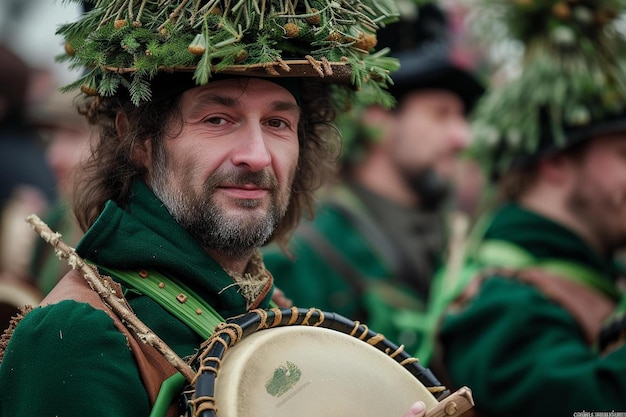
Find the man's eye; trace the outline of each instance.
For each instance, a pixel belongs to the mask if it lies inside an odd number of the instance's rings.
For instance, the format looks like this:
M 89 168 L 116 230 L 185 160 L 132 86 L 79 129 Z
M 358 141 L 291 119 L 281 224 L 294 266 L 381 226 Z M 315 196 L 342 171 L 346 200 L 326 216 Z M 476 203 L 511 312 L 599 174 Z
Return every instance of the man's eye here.
M 223 118 L 219 117 L 210 117 L 203 120 L 205 121 L 203 122 L 215 125 L 219 125 L 225 123 L 225 121 Z
M 268 121 L 268 125 L 275 128 L 281 128 L 286 126 L 287 125 L 285 121 L 278 119 L 272 119 Z

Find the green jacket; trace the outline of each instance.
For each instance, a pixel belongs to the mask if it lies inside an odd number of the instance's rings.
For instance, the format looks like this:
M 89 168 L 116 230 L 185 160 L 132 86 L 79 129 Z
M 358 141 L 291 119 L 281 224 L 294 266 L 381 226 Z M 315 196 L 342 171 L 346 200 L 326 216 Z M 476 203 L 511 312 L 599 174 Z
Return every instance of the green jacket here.
M 0 415 L 13 417 L 52 416 L 66 417 L 83 416 L 148 417 L 151 405 L 135 362 L 123 334 L 116 329 L 111 318 L 87 304 L 68 300 L 33 310 L 23 318 L 15 329 L 6 349 L 4 358 L 0 365 Z M 129 271 L 149 270 L 180 279 L 195 293 L 206 300 L 225 318 L 246 312 L 246 302 L 232 285 L 233 281 L 226 273 L 169 214 L 162 204 L 142 182 L 134 186 L 132 199 L 124 210 L 110 202 L 76 248 L 80 256 L 102 266 Z M 184 358 L 194 354 L 204 339 L 150 298 L 135 289 L 125 286 L 125 295 L 136 315 L 179 355 Z M 268 308 L 271 290 L 261 302 L 261 308 Z
M 444 350 L 444 362 L 453 386 L 468 385 L 472 390 L 478 409 L 488 416 L 570 417 L 581 411 L 626 411 L 626 346 L 607 354 L 599 354 L 596 348 L 586 340 L 580 326 L 564 305 L 545 295 L 537 287 L 501 273 L 485 273 L 478 293 L 458 310 L 447 315 L 440 330 L 439 338 Z M 516 205 L 506 205 L 496 213 L 472 261 L 465 264 L 465 275 L 488 267 L 510 267 L 539 266 L 565 278 L 563 272 L 570 270 L 569 280 L 585 275 L 583 288 L 617 304 L 621 299 L 615 284 L 619 271 L 612 261 L 601 258 L 576 235 L 556 223 Z M 520 256 L 509 256 L 514 248 L 529 256 L 530 262 L 521 260 Z M 595 311 L 597 305 L 586 305 L 587 311 Z M 492 255 L 486 253 L 490 244 Z
M 425 248 L 419 247 L 424 234 L 417 228 L 404 230 L 404 238 L 416 241 L 414 254 L 409 256 L 425 261 L 418 262 L 423 269 L 417 272 L 415 267 L 407 264 L 400 254 L 402 250 L 394 238 L 401 233 L 393 234 L 372 211 L 372 195 L 368 201 L 363 191 L 351 186 L 335 187 L 319 201 L 314 220 L 302 222 L 290 242 L 291 259 L 273 245 L 265 249 L 263 255 L 266 266 L 273 275 L 277 286 L 299 307 L 313 307 L 338 313 L 351 319 L 366 323 L 371 329 L 384 335 L 393 343 L 404 344 L 407 351 L 413 353 L 420 342 L 425 300 L 427 296 L 430 272 L 439 260 L 430 259 Z M 433 222 L 434 215 L 426 219 L 426 213 L 408 213 L 403 216 L 408 220 L 419 219 L 433 229 L 437 227 L 435 234 L 442 239 L 443 231 L 439 217 Z M 413 280 L 418 274 L 426 284 L 419 288 Z M 400 212 L 400 208 L 388 207 L 389 218 Z M 390 206 L 391 202 L 380 202 L 381 206 Z

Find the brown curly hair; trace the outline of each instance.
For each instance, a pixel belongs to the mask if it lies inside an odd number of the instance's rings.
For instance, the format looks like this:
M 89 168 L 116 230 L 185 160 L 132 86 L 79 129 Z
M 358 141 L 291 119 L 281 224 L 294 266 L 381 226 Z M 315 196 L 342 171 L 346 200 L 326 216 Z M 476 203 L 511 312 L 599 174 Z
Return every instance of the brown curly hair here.
M 81 228 L 85 231 L 93 224 L 103 209 L 106 202 L 111 200 L 121 207 L 127 205 L 133 183 L 145 176 L 145 169 L 133 161 L 131 154 L 136 143 L 149 140 L 164 141 L 168 125 L 172 123 L 183 123 L 180 102 L 182 91 L 176 94 L 157 98 L 136 107 L 128 97 L 119 96 L 109 97 L 87 97 L 78 104 L 79 110 L 99 131 L 99 136 L 93 141 L 91 157 L 83 164 L 79 181 L 77 181 L 73 195 L 73 209 Z M 270 241 L 275 241 L 284 249 L 291 233 L 298 224 L 302 216 L 313 217 L 314 192 L 336 173 L 336 161 L 340 152 L 340 134 L 332 123 L 339 110 L 328 85 L 316 80 L 302 79 L 298 86 L 301 110 L 298 135 L 300 147 L 299 159 L 287 213 L 274 232 Z M 115 124 L 116 115 L 121 112 L 127 117 L 129 128 L 124 136 L 118 135 Z

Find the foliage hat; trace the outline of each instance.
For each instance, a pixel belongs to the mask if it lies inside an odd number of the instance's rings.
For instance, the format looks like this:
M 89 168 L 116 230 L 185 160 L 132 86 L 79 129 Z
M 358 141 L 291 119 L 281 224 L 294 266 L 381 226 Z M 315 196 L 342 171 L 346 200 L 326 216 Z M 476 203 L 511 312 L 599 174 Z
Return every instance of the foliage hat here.
M 397 61 L 385 56 L 386 51 L 375 52 L 377 30 L 398 17 L 393 0 L 71 0 L 85 4 L 87 11 L 78 21 L 61 26 L 56 32 L 64 37 L 66 53 L 58 58 L 62 61 L 69 61 L 73 67 L 85 68 L 86 72 L 79 80 L 65 87 L 66 91 L 80 88 L 84 94 L 105 97 L 128 93 L 135 106 L 152 99 L 155 80 L 165 74 L 176 74 L 178 80 L 185 78 L 193 80 L 193 85 L 204 85 L 217 75 L 227 74 L 276 78 L 318 78 L 338 87 L 337 91 L 352 94 L 366 84 L 376 88 L 378 100 L 389 100 L 384 89 L 390 82 L 390 71 L 397 69 Z
M 541 159 L 599 135 L 626 131 L 626 47 L 624 28 L 619 26 L 626 2 L 622 0 L 479 0 L 476 27 L 480 27 L 483 34 L 492 39 L 506 38 L 509 44 L 522 51 L 518 74 L 497 85 L 493 85 L 479 103 L 474 114 L 473 124 L 475 136 L 473 152 L 494 180 L 511 169 L 526 169 Z
M 398 59 L 401 67 L 391 75 L 394 83 L 388 90 L 399 101 L 406 92 L 424 89 L 443 89 L 456 93 L 463 101 L 468 114 L 484 91 L 484 87 L 472 69 L 454 59 L 451 32 L 445 11 L 434 1 L 427 1 L 419 4 L 414 1 L 402 0 L 400 20 L 380 30 L 378 34 L 378 46 L 391 48 L 390 55 Z

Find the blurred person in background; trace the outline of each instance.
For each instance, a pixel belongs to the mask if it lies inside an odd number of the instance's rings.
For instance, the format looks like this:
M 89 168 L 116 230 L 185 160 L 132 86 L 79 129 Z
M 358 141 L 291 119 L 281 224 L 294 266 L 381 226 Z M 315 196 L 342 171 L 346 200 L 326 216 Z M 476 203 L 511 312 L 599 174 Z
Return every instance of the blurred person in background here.
M 56 198 L 54 177 L 45 157 L 45 148 L 36 130 L 27 120 L 28 93 L 31 86 L 33 71 L 21 58 L 5 45 L 0 45 L 0 290 L 0 327 L 5 328 L 11 316 L 17 312 L 17 307 L 24 303 L 35 303 L 40 299 L 32 282 L 28 278 L 27 270 L 33 243 L 32 234 L 24 219 L 31 213 L 43 213 L 50 203 Z
M 626 331 L 624 269 L 614 256 L 626 247 L 626 36 L 622 30 L 624 4 L 611 1 L 585 1 L 506 2 L 483 0 L 477 4 L 475 27 L 492 41 L 503 39 L 525 47 L 515 77 L 494 86 L 479 103 L 474 114 L 475 144 L 472 151 L 497 189 L 499 199 L 476 226 L 467 243 L 460 270 L 450 275 L 455 283 L 436 291 L 436 302 L 446 307 L 439 333 L 441 361 L 449 378 L 449 385 L 471 385 L 480 416 L 539 417 L 567 417 L 579 415 L 617 415 L 626 410 Z
M 90 155 L 90 139 L 91 131 L 85 117 L 77 112 L 74 103 L 74 95 L 54 90 L 42 104 L 33 107 L 30 111 L 32 123 L 38 128 L 46 144 L 46 158 L 55 176 L 59 197 L 42 217 L 51 228 L 61 234 L 65 242 L 72 246 L 76 245 L 83 234 L 71 209 L 71 197 L 74 186 L 74 179 L 80 172 L 79 167 Z M 30 274 L 35 281 L 40 292 L 45 296 L 69 270 L 69 266 L 59 261 L 51 245 L 33 235 L 36 240 L 30 267 Z
M 29 90 L 34 72 L 21 58 L 5 45 L 0 45 L 0 159 L 0 206 L 5 206 L 19 185 L 29 186 L 40 192 L 41 200 L 50 201 L 56 197 L 54 179 L 44 157 L 44 147 L 36 130 L 27 120 L 27 108 L 30 103 L 28 99 Z
M 0 297 L 0 328 L 4 328 L 9 319 L 16 311 L 15 305 L 31 304 L 35 305 L 41 296 L 37 290 L 38 284 L 33 282 L 28 269 L 34 241 L 30 229 L 24 220 L 27 215 L 34 213 L 43 214 L 57 197 L 55 177 L 46 162 L 45 145 L 35 127 L 26 120 L 26 108 L 41 104 L 54 89 L 73 80 L 78 73 L 67 65 L 55 62 L 55 57 L 64 52 L 63 41 L 61 37 L 54 34 L 58 24 L 82 13 L 82 7 L 79 3 L 42 0 L 3 0 L 0 4 L 0 211 Z
M 338 123 L 344 139 L 341 175 L 336 184 L 320 193 L 315 220 L 302 223 L 295 233 L 285 253 L 276 246 L 267 248 L 264 254 L 265 263 L 274 276 L 278 287 L 297 305 L 326 309 L 366 323 L 392 339 L 404 344 L 412 354 L 419 345 L 422 320 L 433 274 L 438 265 L 446 243 L 447 215 L 454 202 L 453 182 L 462 152 L 469 143 L 470 131 L 466 116 L 484 89 L 472 70 L 453 60 L 449 29 L 444 10 L 431 1 L 419 7 L 414 1 L 397 2 L 403 18 L 379 31 L 377 48 L 390 47 L 392 55 L 400 60 L 400 69 L 392 74 L 394 85 L 389 89 L 398 103 L 394 108 L 371 106 L 355 108 Z

